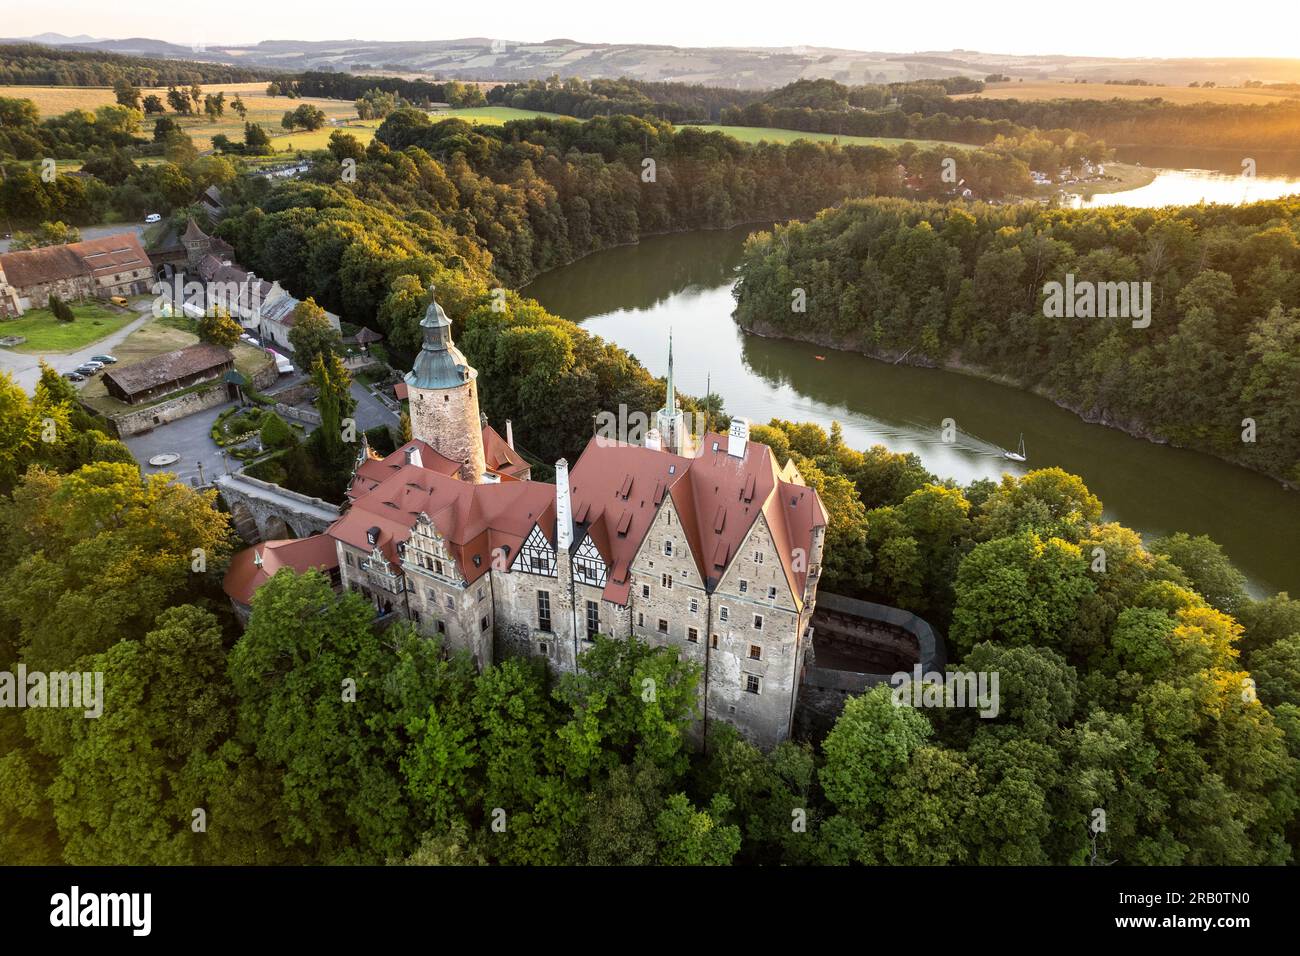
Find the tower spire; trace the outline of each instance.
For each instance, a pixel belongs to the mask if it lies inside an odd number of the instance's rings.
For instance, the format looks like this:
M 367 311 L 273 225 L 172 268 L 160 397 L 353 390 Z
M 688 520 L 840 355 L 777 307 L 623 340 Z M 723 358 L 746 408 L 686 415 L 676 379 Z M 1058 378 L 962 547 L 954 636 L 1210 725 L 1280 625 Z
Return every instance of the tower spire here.
M 668 354 L 667 391 L 665 409 L 671 414 L 676 412 L 675 392 L 673 376 L 672 332 L 670 327 L 669 333 Z

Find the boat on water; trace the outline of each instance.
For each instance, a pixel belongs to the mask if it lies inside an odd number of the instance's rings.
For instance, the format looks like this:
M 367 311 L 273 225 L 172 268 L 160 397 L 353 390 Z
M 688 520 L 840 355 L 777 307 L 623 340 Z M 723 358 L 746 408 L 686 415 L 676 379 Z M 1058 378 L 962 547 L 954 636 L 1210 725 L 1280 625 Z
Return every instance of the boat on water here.
M 1020 436 L 1018 450 L 1014 452 L 1010 451 L 1004 451 L 1003 456 L 1006 459 L 1017 462 L 1025 462 L 1027 459 L 1023 433 Z

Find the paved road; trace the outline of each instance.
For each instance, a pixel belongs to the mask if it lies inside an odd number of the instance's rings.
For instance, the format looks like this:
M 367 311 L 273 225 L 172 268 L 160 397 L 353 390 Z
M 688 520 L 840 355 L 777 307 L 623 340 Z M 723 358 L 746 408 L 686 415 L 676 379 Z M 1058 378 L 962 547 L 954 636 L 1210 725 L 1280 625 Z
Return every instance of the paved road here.
M 213 423 L 220 413 L 235 403 L 229 403 L 194 414 L 159 427 L 149 433 L 129 437 L 123 440 L 142 467 L 145 474 L 172 472 L 183 482 L 192 484 L 197 483 L 201 472 L 204 482 L 210 482 L 227 471 L 227 462 L 223 457 L 222 450 L 213 441 L 210 434 Z M 171 465 L 160 467 L 149 466 L 148 459 L 154 455 L 170 453 L 181 455 L 180 460 Z M 235 471 L 244 464 L 238 459 L 229 458 L 229 471 Z
M 350 393 L 357 403 L 354 415 L 359 430 L 364 431 L 380 425 L 397 426 L 400 420 L 399 416 L 377 399 L 360 383 L 354 380 L 350 389 Z
M 88 240 L 133 231 L 143 239 L 143 232 L 146 227 L 142 224 L 122 224 L 80 227 L 80 231 L 83 240 Z M 11 244 L 11 240 L 5 239 L 0 239 L 0 253 L 7 253 Z
M 145 311 L 141 317 L 132 321 L 107 337 L 74 352 L 44 355 L 24 353 L 0 348 L 0 371 L 9 371 L 21 387 L 29 394 L 33 393 L 40 374 L 39 362 L 42 357 L 60 373 L 75 369 L 95 355 L 109 353 L 128 336 L 150 319 L 151 302 L 145 301 L 134 307 Z

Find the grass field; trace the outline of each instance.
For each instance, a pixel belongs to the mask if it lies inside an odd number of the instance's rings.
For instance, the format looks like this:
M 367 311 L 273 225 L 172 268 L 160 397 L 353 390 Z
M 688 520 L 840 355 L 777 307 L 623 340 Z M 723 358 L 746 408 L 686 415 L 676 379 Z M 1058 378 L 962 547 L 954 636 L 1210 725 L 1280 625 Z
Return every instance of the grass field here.
M 541 118 L 577 120 L 573 117 L 547 112 L 517 109 L 509 107 L 469 107 L 436 112 L 431 114 L 431 119 L 435 121 L 453 118 L 463 119 L 467 122 L 498 125 L 513 120 Z
M 942 145 L 965 150 L 977 148 L 971 145 L 945 141 L 882 137 L 872 137 L 796 131 L 784 129 L 711 125 L 699 125 L 693 127 L 704 131 L 725 133 L 743 142 L 754 143 L 765 141 L 772 143 L 787 144 L 799 139 L 817 142 L 828 142 L 836 140 L 842 145 L 870 145 L 891 147 L 910 142 L 924 146 Z
M 1176 104 L 1207 102 L 1244 105 L 1270 103 L 1289 98 L 1285 93 L 1254 89 L 1224 88 L 1194 88 L 1183 86 L 1131 86 L 1096 83 L 1080 84 L 1056 81 L 987 83 L 983 93 L 958 95 L 952 98 L 959 100 L 981 97 L 992 99 L 1014 99 L 1032 101 L 1059 99 L 1138 100 L 1159 97 Z
M 354 102 L 334 99 L 270 97 L 265 94 L 267 83 L 208 84 L 202 87 L 204 93 L 226 92 L 226 113 L 214 123 L 201 113 L 196 116 L 180 116 L 171 112 L 164 114 L 176 119 L 191 136 L 201 151 L 211 150 L 211 136 L 223 134 L 238 142 L 242 142 L 244 121 L 230 108 L 230 103 L 238 93 L 248 108 L 247 121 L 260 123 L 273 136 L 281 129 L 280 122 L 284 113 L 303 103 L 310 103 L 321 109 L 329 119 L 356 119 Z M 0 86 L 0 96 L 30 99 L 35 103 L 43 118 L 62 114 L 75 109 L 93 110 L 116 102 L 111 88 L 83 87 Z M 145 88 L 141 95 L 157 95 L 166 102 L 166 88 Z M 145 117 L 144 130 L 151 131 L 154 117 Z
M 292 133 L 271 136 L 272 146 L 280 153 L 293 153 L 327 148 L 330 135 L 337 129 L 354 136 L 363 146 L 369 144 L 382 121 L 365 121 L 355 120 L 349 123 L 333 126 L 326 126 L 314 131 L 298 130 Z
M 111 334 L 138 317 L 136 313 L 93 303 L 70 304 L 77 320 L 67 323 L 58 321 L 48 309 L 33 309 L 17 319 L 0 323 L 0 334 L 25 336 L 27 341 L 12 350 L 24 353 L 63 353 L 80 349 Z

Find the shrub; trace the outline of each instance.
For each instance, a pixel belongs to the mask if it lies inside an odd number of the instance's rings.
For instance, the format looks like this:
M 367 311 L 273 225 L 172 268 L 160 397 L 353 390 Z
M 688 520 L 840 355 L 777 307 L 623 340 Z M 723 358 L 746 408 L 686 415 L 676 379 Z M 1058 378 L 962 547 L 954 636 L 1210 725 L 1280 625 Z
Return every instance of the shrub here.
M 296 437 L 291 428 L 281 417 L 271 411 L 263 414 L 260 432 L 261 441 L 264 448 L 283 448 L 297 443 Z

